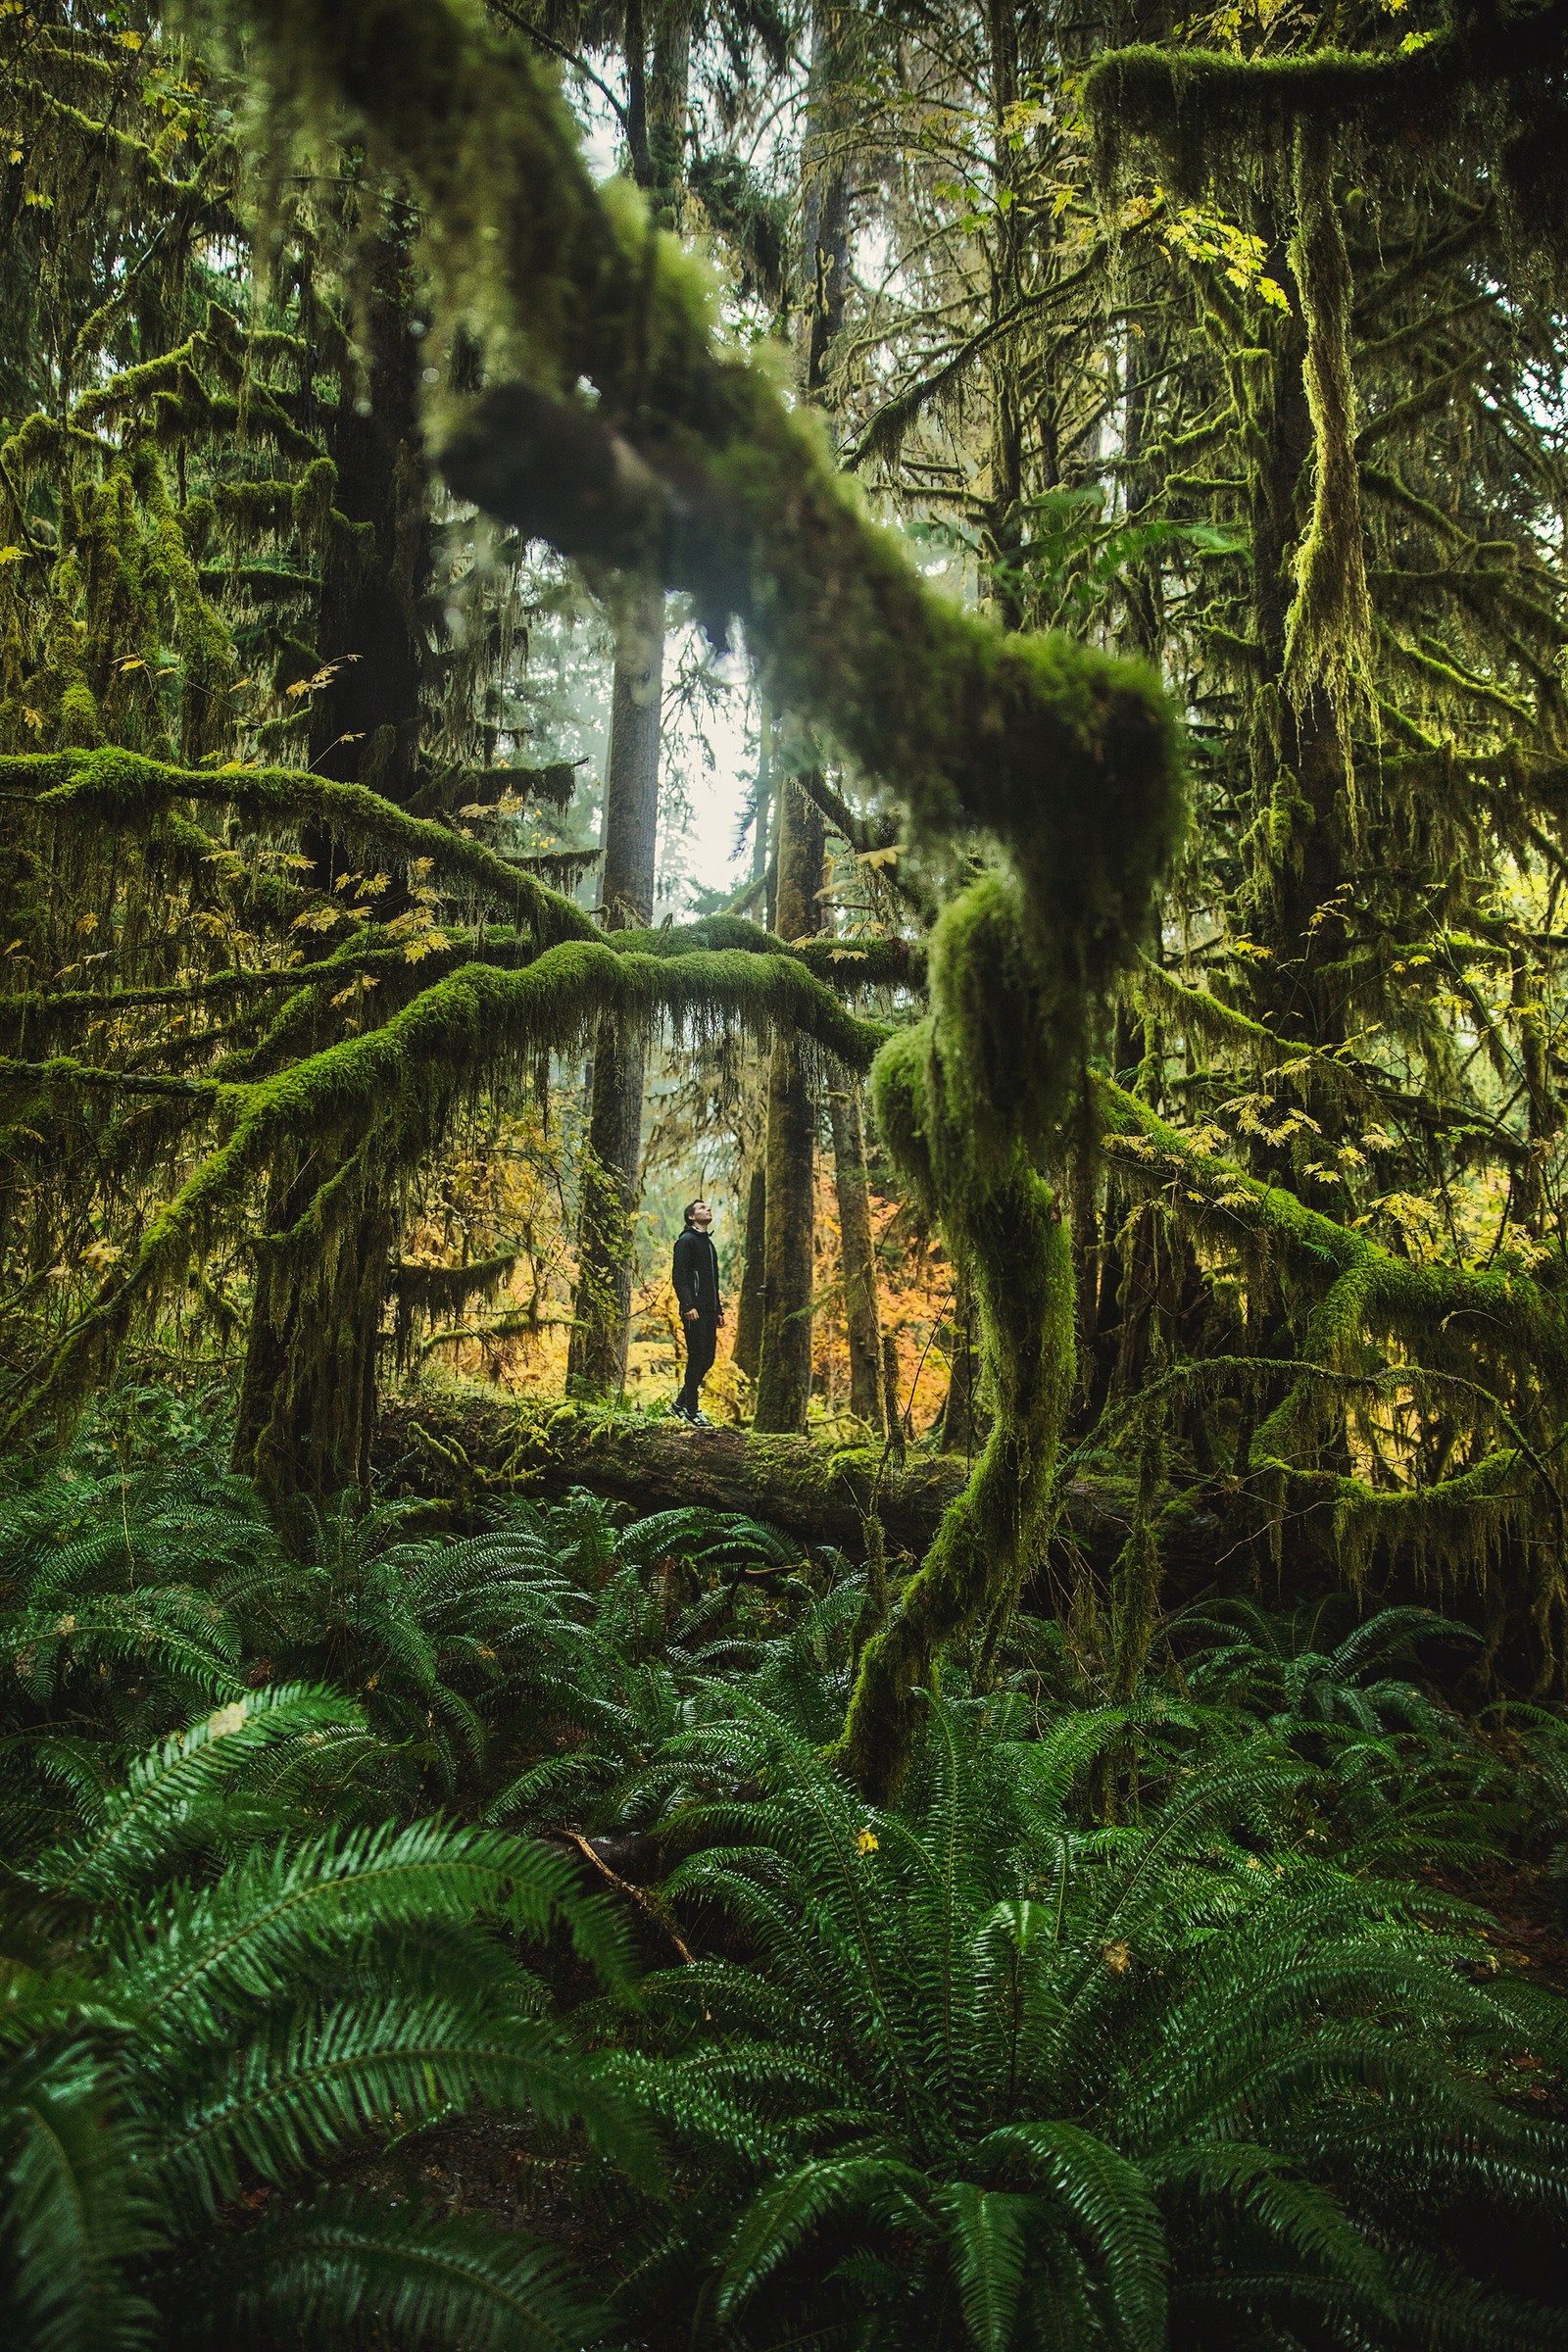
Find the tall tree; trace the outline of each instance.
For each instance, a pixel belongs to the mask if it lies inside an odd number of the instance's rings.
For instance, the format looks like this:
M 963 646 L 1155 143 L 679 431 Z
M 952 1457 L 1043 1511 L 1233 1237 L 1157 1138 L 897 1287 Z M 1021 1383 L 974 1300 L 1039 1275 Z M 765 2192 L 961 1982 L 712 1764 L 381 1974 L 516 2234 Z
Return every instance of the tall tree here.
M 568 1357 L 568 1385 L 582 1394 L 613 1396 L 623 1388 L 627 1363 L 640 1188 L 646 1044 L 641 1025 L 605 1018 L 595 1034 L 585 1152 L 580 1169 L 579 1270 Z M 665 612 L 662 589 L 652 585 L 638 592 L 618 631 L 602 831 L 604 909 L 607 929 L 651 924 L 656 878 Z M 633 171 L 658 220 L 674 227 L 684 176 L 691 47 L 691 0 L 655 0 L 651 60 L 643 9 L 627 10 L 628 131 Z
M 885 1425 L 881 1339 L 874 1250 L 859 1091 L 853 1085 L 829 1087 L 828 1096 L 840 1235 L 850 1370 L 851 1410 L 880 1435 Z
M 624 1386 L 635 1255 L 635 1222 L 640 1194 L 646 1046 L 642 1024 L 606 1015 L 595 1031 L 586 1144 L 580 1166 L 579 1268 L 568 1355 L 568 1383 L 583 1394 L 615 1395 Z M 606 929 L 646 929 L 652 920 L 655 888 L 665 615 L 663 590 L 651 586 L 641 591 L 617 635 L 604 806 L 602 890 Z
M 809 1069 L 788 1039 L 773 1046 L 768 1077 L 763 1230 L 765 1250 L 756 1425 L 761 1432 L 804 1429 L 810 1390 L 817 1111 Z M 830 347 L 844 320 L 849 263 L 849 178 L 834 98 L 841 72 L 839 11 L 817 9 L 812 20 L 811 74 L 802 156 L 802 302 L 796 366 L 804 396 L 816 407 L 824 402 Z M 787 941 L 824 928 L 821 896 L 825 836 L 820 808 L 807 790 L 795 783 L 777 798 L 775 925 Z M 860 1264 L 854 1273 L 858 1292 L 863 1295 L 869 1268 Z M 852 1195 L 858 1181 L 852 1168 L 845 1177 Z
M 804 1429 L 811 1381 L 816 1105 L 809 1062 L 798 1039 L 785 1033 L 775 1038 L 770 1052 L 766 1093 L 763 1311 L 755 1426 L 764 1433 Z M 797 942 L 819 930 L 825 836 L 822 813 L 793 778 L 779 792 L 777 929 L 784 941 Z

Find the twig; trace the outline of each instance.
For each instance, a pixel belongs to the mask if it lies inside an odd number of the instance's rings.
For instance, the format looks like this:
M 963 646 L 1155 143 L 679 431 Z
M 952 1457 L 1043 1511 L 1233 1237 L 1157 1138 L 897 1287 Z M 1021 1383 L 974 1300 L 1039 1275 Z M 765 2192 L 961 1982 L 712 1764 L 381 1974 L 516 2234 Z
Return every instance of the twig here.
M 586 1837 L 576 1831 L 558 1829 L 553 1834 L 575 1847 L 618 1890 L 632 1899 L 667 1937 L 677 1951 L 684 1965 L 696 1965 L 695 1956 L 679 1936 L 663 1907 L 631 1883 L 620 1878 L 595 1850 Z

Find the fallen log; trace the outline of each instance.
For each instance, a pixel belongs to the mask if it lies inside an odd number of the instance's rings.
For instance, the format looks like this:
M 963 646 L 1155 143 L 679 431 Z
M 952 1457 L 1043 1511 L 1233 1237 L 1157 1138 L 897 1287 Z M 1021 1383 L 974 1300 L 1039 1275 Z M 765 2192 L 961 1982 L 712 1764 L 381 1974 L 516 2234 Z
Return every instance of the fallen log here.
M 917 1557 L 927 1548 L 945 1508 L 966 1482 L 969 1466 L 962 1457 L 910 1451 L 902 1463 L 884 1460 L 881 1447 L 833 1447 L 808 1438 L 752 1435 L 739 1429 L 693 1430 L 678 1421 L 574 1402 L 520 1403 L 474 1387 L 432 1386 L 387 1401 L 380 1418 L 374 1454 L 378 1472 L 399 1492 L 442 1494 L 468 1505 L 489 1494 L 520 1493 L 555 1498 L 576 1487 L 649 1511 L 685 1504 L 745 1512 L 772 1523 L 808 1544 L 832 1545 L 858 1556 L 872 1495 L 890 1548 Z M 1062 1539 L 1102 1563 L 1114 1557 L 1128 1531 L 1135 1494 L 1132 1479 L 1071 1479 L 1065 1494 Z M 1162 1547 L 1171 1563 L 1213 1561 L 1221 1527 L 1212 1511 L 1176 1502 L 1161 1517 Z

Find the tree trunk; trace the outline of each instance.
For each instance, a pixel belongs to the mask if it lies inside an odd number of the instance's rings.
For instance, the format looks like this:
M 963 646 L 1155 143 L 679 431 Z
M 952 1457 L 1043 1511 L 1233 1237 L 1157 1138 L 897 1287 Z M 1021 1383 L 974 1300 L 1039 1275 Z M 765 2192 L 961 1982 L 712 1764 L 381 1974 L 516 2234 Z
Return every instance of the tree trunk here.
M 305 764 L 332 782 L 360 783 L 402 806 L 418 790 L 421 701 L 431 667 L 419 609 L 428 593 L 434 547 L 418 412 L 419 338 L 415 334 L 414 220 L 407 207 L 395 201 L 365 259 L 354 322 L 356 365 L 341 369 L 335 402 L 301 420 L 320 429 L 333 462 L 330 504 L 368 535 L 321 529 L 321 587 L 314 627 L 315 650 L 330 677 L 311 697 Z M 326 1494 L 365 1481 L 377 1404 L 377 1356 L 390 1285 L 396 1220 L 372 1153 L 359 1154 L 338 1199 L 353 1198 L 348 1236 L 262 1245 L 247 1338 L 233 1458 L 275 1503 L 301 1493 Z M 291 1233 L 320 1182 L 318 1162 L 306 1186 L 281 1171 L 269 1194 L 268 1233 Z M 354 862 L 324 827 L 303 827 L 299 843 L 322 884 Z M 324 1355 L 318 1346 L 322 1328 L 333 1336 Z M 307 320 L 317 297 L 302 290 Z
M 597 1027 L 579 1215 L 579 1272 L 568 1351 L 568 1393 L 618 1396 L 625 1382 L 640 1181 L 646 1041 L 641 1032 L 606 1018 Z M 664 623 L 663 590 L 650 587 L 639 598 L 617 645 L 604 819 L 603 907 L 607 929 L 650 925 L 655 888 Z M 652 195 L 656 217 L 668 228 L 677 224 L 689 106 L 691 0 L 656 0 L 651 11 L 638 2 L 626 10 L 625 34 L 629 99 L 627 128 L 635 179 Z
M 768 1074 L 765 1162 L 764 1298 L 756 1421 L 759 1432 L 803 1431 L 810 1387 L 813 1268 L 815 1107 L 805 1057 L 795 1038 L 781 1034 L 772 1045 Z M 819 811 L 793 781 L 779 794 L 777 924 L 781 937 L 793 942 L 819 928 L 819 891 L 824 849 L 823 823 Z
M 314 1164 L 303 1178 L 295 1161 L 274 1171 L 268 1193 L 268 1237 L 261 1241 L 233 1450 L 234 1467 L 253 1478 L 273 1506 L 284 1506 L 297 1494 L 323 1496 L 368 1483 L 370 1444 L 377 1412 L 376 1367 L 383 1308 L 388 1295 L 397 1226 L 371 1137 L 346 1160 L 333 1186 L 332 1232 L 324 1238 L 310 1221 L 321 1170 Z
M 955 1287 L 951 1328 L 953 1335 L 949 1391 L 943 1414 L 941 1441 L 944 1452 L 970 1456 L 981 1439 L 978 1388 L 979 1359 L 976 1342 L 974 1299 L 967 1270 L 960 1257 L 954 1264 Z
M 829 1100 L 850 1359 L 852 1411 L 880 1435 L 883 1430 L 880 1337 L 875 1265 L 858 1088 L 830 1091 Z
M 765 1295 L 765 1163 L 760 1158 L 750 1174 L 743 1242 L 743 1269 L 739 1291 L 732 1355 L 737 1368 L 755 1383 L 760 1372 L 763 1306 Z
M 568 1353 L 567 1390 L 580 1395 L 616 1395 L 624 1386 L 632 1290 L 634 1224 L 639 1196 L 646 1042 L 641 1033 L 607 1015 L 597 1025 L 592 1072 L 588 1139 L 580 1177 L 579 1269 Z M 614 673 L 604 818 L 603 906 L 606 928 L 645 927 L 651 922 L 655 884 L 664 605 L 662 589 L 643 593 L 620 638 Z
M 308 760 L 313 771 L 335 781 L 359 782 L 400 805 L 408 804 L 418 782 L 420 702 L 430 665 L 419 609 L 428 592 L 434 546 L 418 411 L 418 376 L 424 349 L 415 330 L 414 221 L 406 207 L 393 204 L 385 230 L 369 248 L 355 329 L 355 347 L 366 372 L 368 404 L 355 398 L 360 383 L 345 365 L 337 400 L 327 415 L 327 444 L 336 470 L 330 502 L 355 524 L 369 524 L 369 546 L 330 528 L 322 536 L 320 600 L 316 630 L 317 650 L 332 676 L 311 699 Z M 306 850 L 336 871 L 325 843 Z
M 983 528 L 988 564 L 987 595 L 1003 627 L 1015 631 L 1026 624 L 1026 593 L 1022 574 L 1024 420 L 1021 396 L 1019 348 L 1014 340 L 1002 339 L 995 346 L 990 369 L 991 418 L 989 461 L 990 482 Z M 993 139 L 992 172 L 997 204 L 992 270 L 991 309 L 994 319 L 1010 316 L 1017 309 L 1022 279 L 1022 228 L 1016 197 L 1020 162 L 1015 121 L 1020 84 L 1017 11 L 1003 0 L 990 0 L 989 22 Z
M 672 229 L 679 227 L 680 200 L 685 174 L 685 144 L 689 106 L 689 85 L 693 0 L 659 0 L 655 11 L 652 56 L 647 91 L 648 158 L 649 181 L 660 225 Z
M 801 1054 L 793 1040 L 780 1036 L 771 1049 L 767 1088 L 764 1304 L 755 1427 L 767 1433 L 804 1430 L 810 1388 L 813 1264 L 815 1110 Z M 802 388 L 808 400 L 819 401 L 829 344 L 842 325 L 847 285 L 849 191 L 843 157 L 827 146 L 835 73 L 831 16 L 818 9 L 812 24 L 812 93 L 802 156 L 805 270 L 808 292 L 798 365 Z M 825 843 L 822 815 L 795 783 L 779 782 L 774 794 L 772 927 L 788 942 L 821 929 L 819 890 Z

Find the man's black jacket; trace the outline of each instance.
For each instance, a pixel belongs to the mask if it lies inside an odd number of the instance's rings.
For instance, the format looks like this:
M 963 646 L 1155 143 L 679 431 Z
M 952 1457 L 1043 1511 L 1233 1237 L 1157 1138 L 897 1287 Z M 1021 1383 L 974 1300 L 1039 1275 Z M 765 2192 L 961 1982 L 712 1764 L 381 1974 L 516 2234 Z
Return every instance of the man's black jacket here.
M 716 1250 L 710 1236 L 688 1227 L 677 1238 L 673 1249 L 672 1280 L 682 1316 L 695 1307 L 701 1314 L 716 1316 L 720 1309 L 719 1273 Z

